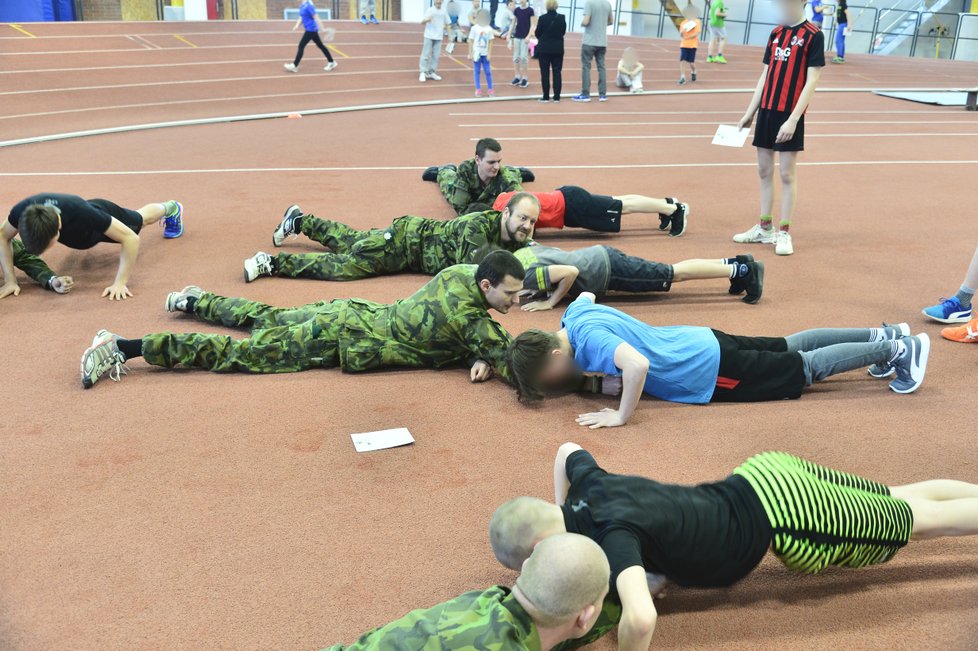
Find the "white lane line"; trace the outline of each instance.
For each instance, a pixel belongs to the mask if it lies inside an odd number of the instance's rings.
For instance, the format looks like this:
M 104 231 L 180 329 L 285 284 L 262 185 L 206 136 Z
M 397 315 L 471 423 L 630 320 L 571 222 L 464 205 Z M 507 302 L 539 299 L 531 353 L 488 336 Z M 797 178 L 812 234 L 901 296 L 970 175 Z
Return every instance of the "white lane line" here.
M 474 124 L 458 124 L 459 128 L 476 128 L 480 129 L 493 128 L 529 128 L 534 129 L 591 126 L 607 127 L 620 126 L 639 126 L 662 125 L 672 126 L 701 125 L 716 125 L 716 121 L 643 121 L 621 122 L 559 122 L 550 121 L 537 123 L 496 123 Z M 978 124 L 975 119 L 966 116 L 961 120 L 917 120 L 895 121 L 832 121 L 814 120 L 810 122 L 809 126 L 817 124 L 822 125 L 891 125 L 912 124 L 916 125 L 939 124 L 960 124 L 973 125 Z
M 290 33 L 282 30 L 256 30 L 248 31 L 244 30 L 199 32 L 187 30 L 181 30 L 180 35 L 207 36 L 267 35 L 282 36 Z M 91 34 L 38 36 L 37 38 L 48 40 L 63 39 L 83 39 L 87 38 L 100 39 L 123 36 L 123 34 L 116 33 L 114 34 Z M 168 32 L 148 32 L 144 33 L 132 34 L 136 36 L 172 36 L 176 33 Z M 404 35 L 416 35 L 414 31 L 396 31 L 386 30 L 381 33 L 385 36 L 393 34 Z M 351 30 L 337 29 L 337 34 L 363 34 L 362 30 Z M 13 36 L 8 37 L 3 36 L 0 40 L 15 40 L 23 37 Z
M 606 111 L 602 109 L 600 113 L 586 114 L 572 114 L 556 111 L 498 112 L 451 112 L 447 115 L 453 117 L 486 116 L 559 116 L 579 118 L 588 117 L 594 117 L 598 118 L 608 115 L 690 115 L 743 114 L 743 109 L 736 110 L 677 111 Z M 938 115 L 947 113 L 947 110 L 940 110 L 936 107 L 931 110 L 920 109 L 912 110 L 814 110 L 808 111 L 805 115 L 838 114 L 905 114 Z
M 135 37 L 131 35 L 126 35 L 126 38 L 131 41 L 139 45 L 141 45 L 146 49 L 152 49 L 149 45 L 143 42 L 137 41 Z M 4 71 L 5 73 L 8 71 Z
M 514 137 L 506 136 L 494 136 L 499 140 L 507 142 L 524 141 L 591 141 L 614 140 L 666 140 L 689 139 L 712 139 L 714 134 L 691 134 L 689 135 L 647 135 L 573 136 Z M 978 131 L 971 133 L 942 133 L 938 132 L 918 133 L 876 133 L 854 134 L 828 134 L 806 133 L 806 137 L 817 138 L 845 138 L 930 137 L 934 138 L 943 137 L 957 137 L 978 136 Z M 469 138 L 471 142 L 476 142 L 480 138 Z
M 74 50 L 66 51 L 62 50 L 35 52 L 26 51 L 6 52 L 0 52 L 0 56 L 25 56 L 29 57 L 45 55 L 63 55 L 133 52 L 143 51 L 136 49 L 114 48 L 110 49 L 84 50 Z M 199 46 L 198 50 L 212 50 L 242 48 L 252 49 L 256 48 L 275 47 L 296 49 L 296 42 L 292 41 L 286 43 L 274 43 L 270 44 L 254 43 L 225 45 Z M 386 41 L 382 42 L 361 42 L 345 43 L 345 47 L 356 45 L 363 45 L 372 47 L 385 46 L 414 46 L 418 44 L 412 41 L 396 42 Z
M 211 174 L 283 173 L 326 172 L 374 172 L 387 171 L 396 172 L 405 171 L 416 172 L 424 169 L 424 164 L 415 166 L 348 166 L 326 167 L 271 167 L 174 170 L 76 171 L 40 172 L 0 172 L 0 177 L 50 177 L 127 176 Z M 527 164 L 531 169 L 552 170 L 654 169 L 673 168 L 723 168 L 756 167 L 756 162 L 736 162 L 734 163 L 677 163 L 643 164 L 581 165 L 541 165 Z M 798 166 L 824 167 L 829 166 L 930 165 L 978 165 L 978 160 L 884 160 L 882 161 L 833 161 L 799 162 Z
M 147 47 L 158 50 L 163 49 L 162 46 L 159 45 L 150 41 L 146 38 L 138 35 L 134 35 L 134 39 L 138 42 L 146 44 Z

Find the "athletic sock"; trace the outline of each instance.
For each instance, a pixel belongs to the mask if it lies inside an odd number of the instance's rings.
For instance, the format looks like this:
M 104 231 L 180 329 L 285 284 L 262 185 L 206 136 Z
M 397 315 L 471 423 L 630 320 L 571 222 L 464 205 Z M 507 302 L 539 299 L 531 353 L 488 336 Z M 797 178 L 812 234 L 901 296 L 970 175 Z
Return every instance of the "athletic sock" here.
M 890 342 L 891 346 L 891 354 L 888 363 L 892 364 L 895 362 L 907 352 L 907 348 L 902 339 L 897 339 Z
M 298 234 L 302 233 L 303 216 L 299 216 L 293 220 L 292 231 L 294 234 Z
M 768 231 L 772 230 L 773 226 L 773 218 L 769 215 L 762 215 L 759 220 L 759 224 L 762 229 Z
M 731 268 L 730 273 L 730 279 L 742 278 L 748 276 L 750 269 L 747 264 L 738 264 L 735 259 L 731 262 L 725 263 L 730 265 Z
M 779 230 L 785 232 L 789 232 L 790 227 L 791 225 L 791 221 L 782 219 L 779 223 Z
M 962 285 L 954 296 L 959 302 L 962 307 L 965 308 L 971 307 L 972 300 L 976 290 L 963 285 Z
M 197 296 L 189 296 L 186 301 L 187 313 L 195 313 L 196 307 L 198 300 Z
M 143 343 L 142 339 L 123 339 L 121 338 L 117 340 L 117 346 L 127 360 L 140 357 L 142 356 L 142 349 Z

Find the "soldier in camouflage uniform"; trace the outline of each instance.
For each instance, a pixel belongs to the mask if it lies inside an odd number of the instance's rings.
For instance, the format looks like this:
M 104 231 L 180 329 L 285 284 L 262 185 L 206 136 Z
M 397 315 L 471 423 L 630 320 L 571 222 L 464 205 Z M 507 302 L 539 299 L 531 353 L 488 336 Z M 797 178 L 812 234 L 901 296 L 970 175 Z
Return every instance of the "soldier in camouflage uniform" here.
M 241 299 L 219 297 L 192 286 L 168 295 L 166 310 L 194 313 L 199 319 L 226 326 L 248 328 L 251 333 L 248 339 L 201 333 L 179 334 L 161 333 L 127 341 L 103 329 L 83 356 L 81 370 L 83 386 L 90 387 L 105 373 L 117 380 L 126 360 L 141 356 L 150 364 L 170 368 L 180 364 L 220 372 L 284 373 L 336 366 L 350 373 L 392 367 L 420 367 L 437 368 L 464 363 L 471 367 L 471 380 L 486 381 L 494 372 L 509 382 L 510 377 L 505 358 L 511 336 L 487 313 L 490 308 L 505 314 L 518 299 L 524 268 L 509 251 L 495 251 L 477 265 L 457 265 L 444 270 L 410 297 L 386 305 L 358 299 L 343 299 L 316 303 L 297 308 L 283 309 Z
M 295 204 L 287 210 L 284 218 L 273 234 L 273 244 L 280 246 L 288 236 L 301 233 L 332 250 L 328 253 L 302 254 L 281 253 L 273 257 L 261 251 L 244 262 L 244 273 L 247 283 L 263 276 L 275 276 L 343 281 L 402 272 L 423 273 L 433 275 L 452 265 L 473 262 L 473 253 L 488 245 L 513 251 L 524 246 L 531 236 L 539 211 L 539 202 L 529 193 L 519 193 L 499 212 L 491 210 L 465 215 L 447 221 L 411 216 L 398 217 L 387 229 L 360 231 L 341 223 L 304 214 Z
M 14 267 L 21 270 L 36 282 L 46 289 L 62 294 L 68 293 L 73 288 L 73 279 L 69 276 L 59 276 L 54 273 L 41 258 L 26 251 L 19 239 L 11 239 Z
M 599 546 L 583 536 L 572 534 L 560 534 L 545 539 L 536 546 L 513 587 L 495 586 L 484 591 L 473 591 L 425 610 L 416 610 L 395 621 L 365 634 L 350 646 L 335 645 L 323 651 L 365 651 L 369 650 L 424 651 L 429 649 L 527 651 L 576 648 L 592 641 L 609 630 L 608 622 L 616 617 L 617 607 L 609 600 L 605 601 L 610 573 L 607 560 Z
M 433 166 L 426 169 L 422 176 L 423 181 L 437 182 L 441 192 L 458 215 L 477 211 L 473 204 L 492 206 L 497 196 L 502 193 L 522 190 L 522 182 L 533 182 L 534 176 L 530 169 L 505 166 L 501 165 L 501 145 L 494 138 L 483 138 L 477 142 L 475 157 L 456 165 Z

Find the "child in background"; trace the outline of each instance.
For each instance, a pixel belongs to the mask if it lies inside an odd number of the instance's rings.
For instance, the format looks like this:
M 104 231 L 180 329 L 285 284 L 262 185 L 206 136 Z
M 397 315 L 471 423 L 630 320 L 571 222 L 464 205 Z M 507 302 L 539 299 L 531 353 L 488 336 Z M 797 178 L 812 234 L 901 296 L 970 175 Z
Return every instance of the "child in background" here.
M 680 74 L 679 85 L 685 85 L 687 81 L 687 70 L 693 83 L 697 80 L 695 65 L 696 52 L 698 44 L 698 40 L 702 27 L 701 23 L 697 17 L 698 12 L 694 6 L 689 4 L 683 12 L 684 20 L 680 26 L 681 45 L 680 50 Z
M 644 65 L 638 59 L 637 53 L 635 49 L 631 47 L 626 47 L 618 64 L 616 82 L 618 87 L 623 88 L 628 88 L 630 92 L 637 93 L 643 91 L 642 76 Z
M 515 0 L 509 0 L 505 5 L 499 8 L 496 15 L 496 22 L 499 30 L 503 38 L 508 38 L 513 23 L 516 4 Z
M 499 34 L 489 26 L 490 15 L 488 10 L 480 9 L 475 15 L 475 21 L 469 33 L 470 58 L 474 64 L 475 97 L 482 97 L 480 71 L 484 69 L 488 95 L 493 98 L 494 94 L 490 59 L 491 51 L 491 41 Z
M 727 62 L 723 54 L 727 39 L 725 24 L 725 20 L 727 13 L 724 0 L 713 0 L 709 12 L 709 27 L 710 39 L 709 43 L 707 63 L 715 63 L 726 64 Z
M 324 28 L 315 8 L 314 3 L 310 0 L 306 0 L 299 6 L 299 18 L 291 30 L 296 31 L 300 25 L 304 27 L 304 34 L 300 41 L 294 62 L 285 64 L 283 68 L 292 73 L 296 72 L 304 53 L 305 48 L 311 40 L 323 53 L 328 61 L 324 69 L 329 71 L 337 67 L 337 63 L 333 59 L 328 49 L 320 37 L 320 33 L 324 33 L 329 41 L 329 31 Z
M 445 8 L 448 19 L 447 34 L 448 32 L 448 44 L 446 47 L 446 53 L 452 54 L 455 48 L 456 42 L 465 42 L 465 35 L 460 23 L 460 11 L 458 5 L 455 0 L 448 0 Z
M 448 20 L 448 14 L 442 7 L 443 0 L 434 0 L 433 5 L 427 9 L 421 23 L 425 26 L 423 38 L 424 42 L 419 64 L 420 70 L 419 81 L 424 82 L 428 79 L 438 81 L 442 79 L 437 73 L 442 40 Z
M 525 89 L 528 85 L 529 36 L 535 28 L 535 13 L 533 8 L 529 6 L 528 0 L 520 0 L 520 5 L 514 11 L 514 19 L 509 32 L 509 47 L 513 52 L 513 56 L 515 76 L 511 84 Z
M 793 251 L 792 237 L 789 233 L 797 191 L 796 169 L 798 152 L 804 151 L 804 115 L 812 99 L 824 64 L 824 37 L 820 28 L 805 19 L 806 0 L 779 0 L 778 5 L 781 12 L 780 24 L 773 29 L 764 53 L 764 67 L 747 110 L 738 125 L 741 129 L 750 127 L 756 112 L 757 120 L 753 142 L 757 151 L 761 212 L 760 221 L 747 231 L 734 235 L 733 240 L 739 243 L 775 244 L 776 255 L 791 255 Z M 779 156 L 781 187 L 781 213 L 778 231 L 773 229 L 774 169 L 776 151 Z

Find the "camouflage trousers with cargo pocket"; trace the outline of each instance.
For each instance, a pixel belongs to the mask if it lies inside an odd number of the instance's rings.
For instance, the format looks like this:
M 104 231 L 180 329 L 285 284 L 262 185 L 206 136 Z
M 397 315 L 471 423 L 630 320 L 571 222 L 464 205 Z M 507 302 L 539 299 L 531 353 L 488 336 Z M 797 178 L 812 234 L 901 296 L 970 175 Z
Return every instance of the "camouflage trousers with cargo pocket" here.
M 252 333 L 244 340 L 224 335 L 193 333 L 184 334 L 168 333 L 151 334 L 143 338 L 143 357 L 147 363 L 168 368 L 180 365 L 219 372 L 284 373 L 326 367 L 334 367 L 339 365 L 338 341 L 346 316 L 348 305 L 346 300 L 325 301 L 295 308 L 279 308 L 239 298 L 226 298 L 206 292 L 196 303 L 196 316 L 202 320 L 230 327 L 248 328 Z

